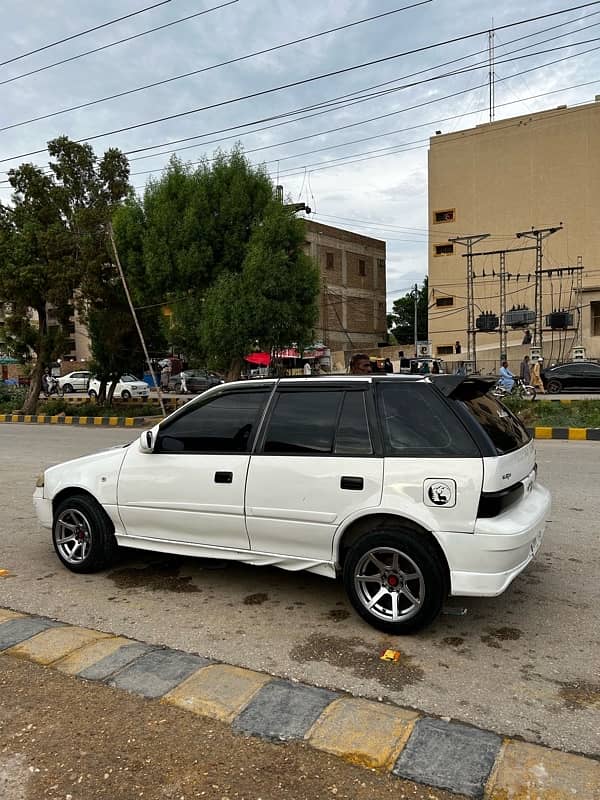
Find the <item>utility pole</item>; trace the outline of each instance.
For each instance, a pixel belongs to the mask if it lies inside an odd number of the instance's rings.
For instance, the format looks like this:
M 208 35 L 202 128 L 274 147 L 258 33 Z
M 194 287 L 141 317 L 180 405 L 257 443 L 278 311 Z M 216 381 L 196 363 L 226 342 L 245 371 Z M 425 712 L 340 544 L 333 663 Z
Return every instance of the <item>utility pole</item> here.
M 466 257 L 467 289 L 467 359 L 472 362 L 473 371 L 476 371 L 476 333 L 474 307 L 473 280 L 473 245 L 489 237 L 489 233 L 459 237 L 452 237 L 447 241 L 466 246 L 466 254 L 462 257 Z
M 499 255 L 500 267 L 499 275 L 500 285 L 500 324 L 499 328 L 500 338 L 500 362 L 507 360 L 507 329 L 505 320 L 506 310 L 506 251 L 502 250 Z
M 540 229 L 533 228 L 529 231 L 516 232 L 516 238 L 527 238 L 535 240 L 536 258 L 535 281 L 535 307 L 536 317 L 534 326 L 533 345 L 540 347 L 540 355 L 543 355 L 543 308 L 542 279 L 543 251 L 542 247 L 543 240 L 547 238 L 558 231 L 563 230 L 561 222 L 559 226 Z
M 415 358 L 419 357 L 418 356 L 417 340 L 418 336 L 418 286 L 415 282 L 414 289 L 414 344 Z

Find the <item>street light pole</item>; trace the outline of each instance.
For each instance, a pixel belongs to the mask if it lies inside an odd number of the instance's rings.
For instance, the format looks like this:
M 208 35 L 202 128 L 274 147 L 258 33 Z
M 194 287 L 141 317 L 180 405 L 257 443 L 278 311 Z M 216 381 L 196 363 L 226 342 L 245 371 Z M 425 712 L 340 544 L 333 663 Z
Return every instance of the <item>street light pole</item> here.
M 414 289 L 414 350 L 415 358 L 419 357 L 418 356 L 417 340 L 418 336 L 418 286 L 415 282 Z

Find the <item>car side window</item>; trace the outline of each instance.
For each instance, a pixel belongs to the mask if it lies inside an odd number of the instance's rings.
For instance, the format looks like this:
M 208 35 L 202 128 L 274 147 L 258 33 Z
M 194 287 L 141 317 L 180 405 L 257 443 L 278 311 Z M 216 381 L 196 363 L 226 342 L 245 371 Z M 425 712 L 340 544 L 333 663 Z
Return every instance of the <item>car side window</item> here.
M 189 411 L 176 418 L 159 431 L 155 452 L 166 453 L 248 453 L 260 419 L 261 414 L 269 395 L 269 390 L 255 391 L 233 392 L 221 395 L 202 405 L 192 407 Z
M 382 384 L 378 388 L 378 402 L 383 434 L 385 453 L 389 456 L 418 457 L 476 457 L 481 455 L 466 429 L 441 397 L 433 389 L 431 385 L 425 382 Z
M 332 454 L 337 422 L 344 394 L 343 390 L 321 391 L 303 391 L 279 392 L 269 423 L 263 449 L 264 453 L 293 454 Z
M 365 392 L 359 391 L 346 392 L 336 434 L 334 451 L 338 455 L 372 455 L 373 451 L 365 403 Z

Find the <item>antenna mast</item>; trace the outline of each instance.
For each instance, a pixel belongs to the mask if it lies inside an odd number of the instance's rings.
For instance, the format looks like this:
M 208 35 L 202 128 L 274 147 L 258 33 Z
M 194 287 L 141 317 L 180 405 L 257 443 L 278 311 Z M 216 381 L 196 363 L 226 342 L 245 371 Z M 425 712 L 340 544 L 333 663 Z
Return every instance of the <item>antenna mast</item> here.
M 488 47 L 489 69 L 489 122 L 492 123 L 495 117 L 495 81 L 494 62 L 495 58 L 494 35 L 494 22 L 492 17 L 492 26 L 488 33 Z

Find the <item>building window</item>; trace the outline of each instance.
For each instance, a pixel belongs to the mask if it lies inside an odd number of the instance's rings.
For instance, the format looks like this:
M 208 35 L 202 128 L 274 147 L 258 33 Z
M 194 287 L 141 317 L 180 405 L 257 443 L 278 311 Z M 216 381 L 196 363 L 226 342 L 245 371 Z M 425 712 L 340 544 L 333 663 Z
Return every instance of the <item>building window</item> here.
M 447 255 L 452 255 L 454 252 L 454 244 L 449 242 L 444 244 L 434 245 L 434 255 L 438 256 Z
M 366 264 L 365 260 L 360 259 L 358 263 L 358 267 L 359 275 L 364 277 L 365 275 L 366 277 Z
M 591 319 L 591 336 L 600 336 L 600 301 L 593 301 L 590 303 Z
M 334 254 L 330 252 L 326 252 L 326 268 L 329 269 L 333 269 L 334 267 Z
M 433 218 L 434 224 L 442 223 L 455 222 L 455 209 L 445 209 L 441 210 L 434 211 Z
M 453 297 L 440 297 L 436 299 L 436 306 L 439 307 L 453 306 Z
M 385 258 L 378 258 L 377 260 L 377 264 L 378 268 L 383 269 L 385 269 L 386 263 Z
M 454 350 L 453 345 L 447 345 L 445 346 L 437 346 L 436 351 L 437 349 L 437 355 L 448 355 L 453 354 Z

